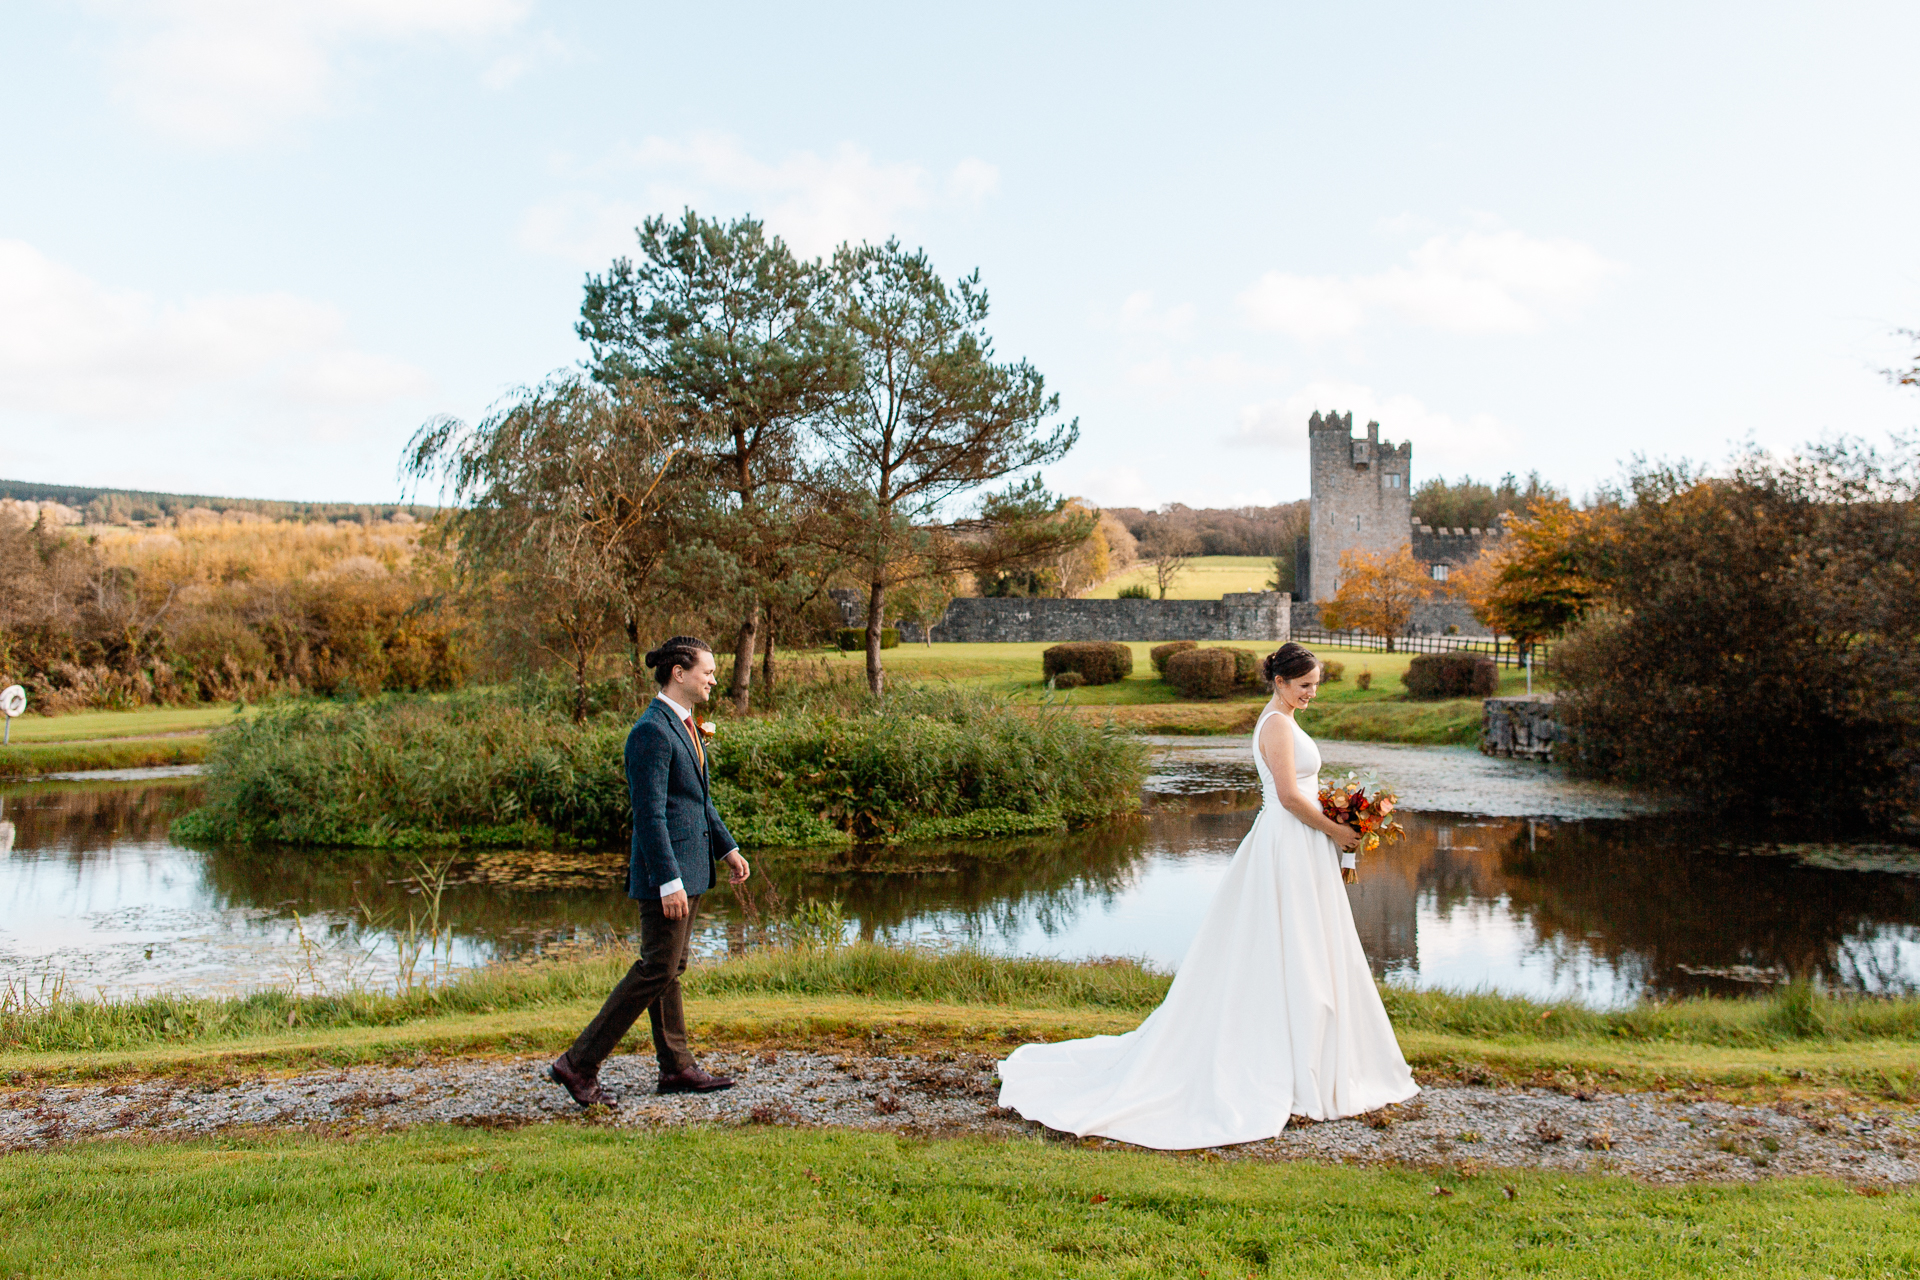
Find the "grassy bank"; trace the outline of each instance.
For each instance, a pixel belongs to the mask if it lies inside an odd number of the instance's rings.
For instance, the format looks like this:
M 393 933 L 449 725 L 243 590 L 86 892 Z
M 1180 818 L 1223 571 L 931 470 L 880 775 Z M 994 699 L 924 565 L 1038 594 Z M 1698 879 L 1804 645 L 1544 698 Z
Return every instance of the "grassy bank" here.
M 10 745 L 0 750 L 0 781 L 40 776 L 51 773 L 138 768 L 202 763 L 207 756 L 210 733 L 253 711 L 244 704 L 218 703 L 194 706 L 153 708 L 130 711 L 87 712 L 54 716 L 27 715 L 12 722 Z
M 1388 989 L 1382 989 L 1407 1059 L 1428 1076 L 1555 1085 L 1577 1079 L 1628 1087 L 1710 1086 L 1771 1092 L 1839 1088 L 1878 1098 L 1920 1101 L 1920 1000 L 1831 1000 L 1800 987 L 1766 1000 L 1694 999 L 1603 1011 L 1496 996 Z M 235 1064 L 349 1063 L 425 1053 L 546 1052 L 566 1047 L 632 958 L 608 952 L 556 963 L 483 969 L 430 992 L 295 997 L 278 991 L 231 999 L 161 997 L 109 1004 L 73 1001 L 0 1011 L 0 1069 L 15 1081 L 133 1071 L 175 1072 Z M 883 1044 L 899 1048 L 1003 1050 L 1015 1043 L 1126 1031 L 1163 997 L 1169 979 L 1130 962 L 1080 963 L 862 947 L 768 951 L 689 970 L 688 1013 L 703 1043 L 753 1045 Z
M 624 845 L 630 809 L 620 760 L 632 716 L 614 711 L 577 726 L 504 690 L 431 698 L 393 698 L 346 706 L 300 705 L 270 711 L 219 734 L 208 760 L 206 805 L 176 826 L 181 839 L 357 847 Z M 842 845 L 855 841 L 921 840 L 1014 835 L 1060 828 L 1135 808 L 1145 768 L 1145 750 L 1123 732 L 1058 715 L 1021 713 L 984 694 L 947 688 L 860 699 L 832 711 L 725 720 L 709 751 L 716 803 L 736 837 L 749 847 Z
M 29 778 L 58 773 L 198 764 L 208 758 L 209 735 L 194 734 L 163 738 L 17 744 L 0 751 L 0 781 Z
M 235 1139 L 160 1148 L 94 1144 L 0 1161 L 0 1271 L 11 1274 L 147 1276 L 696 1275 L 729 1276 L 1671 1276 L 1898 1275 L 1920 1266 L 1920 1227 L 1911 1193 L 1869 1197 L 1824 1181 L 1662 1189 L 1594 1177 L 1514 1173 L 1469 1178 L 1453 1173 L 1222 1162 L 1031 1141 L 916 1141 L 881 1135 L 758 1128 L 617 1134 L 581 1125 L 548 1125 L 511 1132 L 431 1128 L 344 1143 L 311 1138 Z

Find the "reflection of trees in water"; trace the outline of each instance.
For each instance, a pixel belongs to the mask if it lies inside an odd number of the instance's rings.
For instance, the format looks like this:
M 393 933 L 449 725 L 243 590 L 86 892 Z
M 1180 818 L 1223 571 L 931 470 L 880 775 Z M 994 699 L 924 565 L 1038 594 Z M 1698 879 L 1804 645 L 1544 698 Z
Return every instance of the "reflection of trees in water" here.
M 1680 967 L 1728 969 L 1738 965 L 1812 975 L 1835 987 L 1885 991 L 1914 989 L 1911 967 L 1902 978 L 1887 962 L 1893 951 L 1882 941 L 1920 917 L 1920 883 L 1907 876 L 1810 868 L 1783 857 L 1742 857 L 1731 851 L 1708 851 L 1682 826 L 1658 819 L 1555 824 L 1514 823 L 1498 848 L 1500 879 L 1516 910 L 1524 910 L 1543 943 L 1577 940 L 1618 966 L 1643 964 L 1648 993 L 1753 992 L 1754 985 L 1688 974 Z
M 118 844 L 163 842 L 171 821 L 199 803 L 202 790 L 197 784 L 154 785 L 150 784 L 41 784 L 4 790 L 4 819 L 15 826 L 14 848 L 21 851 L 60 852 L 81 856 L 105 853 Z

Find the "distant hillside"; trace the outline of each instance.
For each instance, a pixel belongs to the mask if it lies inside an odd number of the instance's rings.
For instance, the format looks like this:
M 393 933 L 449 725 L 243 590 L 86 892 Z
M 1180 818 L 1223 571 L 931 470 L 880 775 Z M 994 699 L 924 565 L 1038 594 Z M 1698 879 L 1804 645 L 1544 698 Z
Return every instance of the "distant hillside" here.
M 175 516 L 194 507 L 221 513 L 248 513 L 268 519 L 304 522 L 349 519 L 385 520 L 402 511 L 418 519 L 427 519 L 438 509 L 431 506 L 395 503 L 375 504 L 282 501 L 125 490 L 0 480 L 0 498 L 36 502 L 57 502 L 81 511 L 89 523 L 115 524 L 148 523 Z

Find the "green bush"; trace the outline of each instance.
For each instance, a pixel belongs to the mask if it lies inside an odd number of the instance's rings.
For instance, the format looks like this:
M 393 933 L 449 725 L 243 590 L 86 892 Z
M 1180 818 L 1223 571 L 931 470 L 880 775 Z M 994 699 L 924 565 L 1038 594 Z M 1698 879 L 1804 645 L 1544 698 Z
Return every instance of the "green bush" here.
M 1118 599 L 1153 599 L 1151 590 L 1145 584 L 1134 584 L 1122 588 L 1117 594 Z
M 1133 660 L 1131 648 L 1126 644 L 1115 642 L 1090 641 L 1086 642 L 1070 642 L 1051 646 L 1043 652 L 1043 676 L 1053 678 L 1064 672 L 1072 671 L 1080 673 L 1089 685 L 1102 685 L 1126 678 L 1132 672 Z
M 1182 698 L 1221 698 L 1232 692 L 1235 683 L 1236 663 L 1229 649 L 1196 649 L 1175 653 L 1168 659 L 1165 678 Z
M 1336 660 L 1322 660 L 1322 683 L 1329 683 L 1341 681 L 1344 673 L 1344 663 Z
M 205 804 L 174 824 L 177 838 L 220 842 L 404 848 L 475 846 L 626 848 L 630 808 L 621 762 L 630 716 L 611 712 L 579 724 L 484 691 L 439 698 L 380 698 L 348 705 L 298 704 L 224 728 L 210 746 Z M 851 714 L 798 713 L 755 719 L 724 718 L 709 750 L 716 805 L 743 845 L 823 845 L 1051 829 L 1124 811 L 1137 804 L 1146 752 L 1130 735 L 1063 716 L 1018 711 L 985 695 L 958 690 L 908 688 L 861 702 Z
M 838 648 L 843 651 L 852 652 L 865 650 L 867 632 L 865 627 L 840 628 L 837 635 Z M 889 649 L 898 647 L 900 643 L 898 628 L 886 627 L 880 631 L 881 649 Z
M 1174 654 L 1198 648 L 1197 642 L 1189 640 L 1182 640 L 1154 646 L 1149 651 L 1150 662 L 1156 674 L 1164 677 L 1168 659 Z
M 1087 682 L 1083 674 L 1075 670 L 1065 670 L 1052 678 L 1053 687 L 1058 690 L 1069 690 L 1085 686 Z
M 1460 651 L 1419 655 L 1413 658 L 1401 678 L 1410 698 L 1418 700 L 1490 696 L 1498 689 L 1498 670 L 1491 657 Z
M 1237 689 L 1258 691 L 1265 688 L 1266 682 L 1262 669 L 1262 656 L 1251 651 L 1234 648 L 1228 648 L 1223 651 L 1233 655 L 1234 667 L 1234 682 Z

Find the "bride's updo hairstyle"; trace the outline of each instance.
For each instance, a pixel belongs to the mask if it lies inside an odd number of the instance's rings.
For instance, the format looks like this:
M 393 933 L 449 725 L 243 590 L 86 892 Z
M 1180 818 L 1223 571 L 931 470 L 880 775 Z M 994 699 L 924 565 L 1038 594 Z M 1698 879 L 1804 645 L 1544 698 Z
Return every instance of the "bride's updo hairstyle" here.
M 657 684 L 663 687 L 668 683 L 675 668 L 692 669 L 697 663 L 699 653 L 712 651 L 707 643 L 697 638 L 686 636 L 676 636 L 667 640 L 658 648 L 646 654 L 644 659 L 645 665 L 653 670 Z
M 1305 647 L 1295 642 L 1288 642 L 1263 660 L 1262 671 L 1269 685 L 1301 678 L 1320 666 L 1317 657 Z

